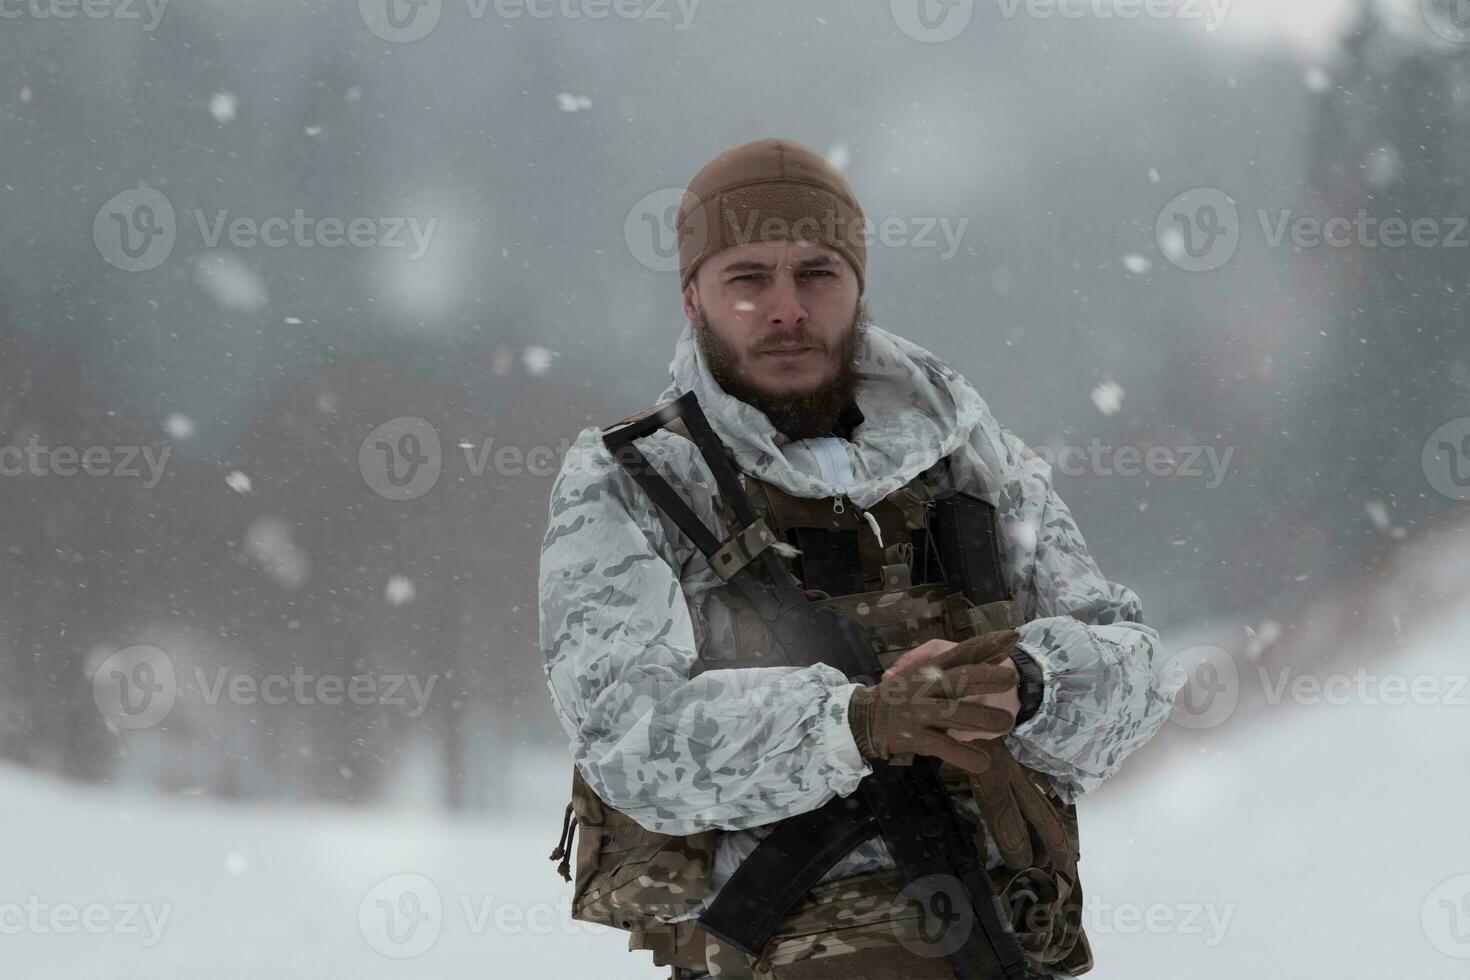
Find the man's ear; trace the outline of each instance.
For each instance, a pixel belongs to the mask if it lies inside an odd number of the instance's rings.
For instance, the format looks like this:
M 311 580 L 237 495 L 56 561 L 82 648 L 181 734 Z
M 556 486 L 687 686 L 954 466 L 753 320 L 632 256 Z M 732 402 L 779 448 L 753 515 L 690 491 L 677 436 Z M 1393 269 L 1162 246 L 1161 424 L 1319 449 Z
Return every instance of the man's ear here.
M 691 325 L 696 325 L 698 321 L 698 307 L 697 286 L 692 278 L 690 284 L 684 289 L 683 296 L 684 311 L 688 320 Z

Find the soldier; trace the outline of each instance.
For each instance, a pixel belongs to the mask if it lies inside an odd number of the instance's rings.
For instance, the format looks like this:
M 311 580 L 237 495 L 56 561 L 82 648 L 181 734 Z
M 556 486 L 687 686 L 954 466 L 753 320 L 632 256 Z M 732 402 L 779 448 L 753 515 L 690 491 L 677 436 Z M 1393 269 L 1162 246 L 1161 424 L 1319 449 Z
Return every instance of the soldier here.
M 539 568 L 540 634 L 549 689 L 575 759 L 572 795 L 554 857 L 566 878 L 575 862 L 574 916 L 630 931 L 630 949 L 649 949 L 673 977 L 955 977 L 955 970 L 932 930 L 935 915 L 904 882 L 882 837 L 870 836 L 830 863 L 797 861 L 776 881 L 736 879 L 750 911 L 786 892 L 759 949 L 743 950 L 712 924 L 731 878 L 774 832 L 851 797 L 875 766 L 901 765 L 913 755 L 934 758 L 1032 976 L 1075 976 L 1093 965 L 1082 923 L 1076 805 L 1161 726 L 1184 679 L 1130 590 L 1104 579 L 1052 482 L 1049 466 L 996 421 L 976 390 L 932 353 L 872 323 L 864 301 L 866 219 L 847 180 L 818 154 L 790 140 L 763 139 L 723 152 L 700 170 L 685 190 L 677 227 L 686 328 L 676 344 L 663 404 L 693 392 L 759 518 L 743 528 L 686 427 L 673 421 L 639 441 L 651 466 L 725 545 L 712 557 L 695 547 L 688 525 L 659 506 L 612 456 L 602 436 L 653 411 L 579 433 L 554 484 Z M 767 625 L 728 583 L 763 551 L 773 551 L 814 603 L 831 606 L 858 625 L 887 669 L 878 683 L 861 685 L 827 663 L 704 670 L 715 661 L 757 661 L 773 649 Z

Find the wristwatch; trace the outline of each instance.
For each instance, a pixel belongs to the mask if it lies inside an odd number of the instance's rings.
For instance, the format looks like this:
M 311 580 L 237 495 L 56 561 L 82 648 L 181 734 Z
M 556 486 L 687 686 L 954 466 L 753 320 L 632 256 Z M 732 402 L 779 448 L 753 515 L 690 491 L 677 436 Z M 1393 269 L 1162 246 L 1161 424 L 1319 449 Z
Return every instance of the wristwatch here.
M 1010 655 L 1019 672 L 1018 694 L 1021 706 L 1015 721 L 1016 728 L 1030 720 L 1036 713 L 1042 703 L 1044 686 L 1042 669 L 1030 655 L 1019 649 L 1015 649 Z

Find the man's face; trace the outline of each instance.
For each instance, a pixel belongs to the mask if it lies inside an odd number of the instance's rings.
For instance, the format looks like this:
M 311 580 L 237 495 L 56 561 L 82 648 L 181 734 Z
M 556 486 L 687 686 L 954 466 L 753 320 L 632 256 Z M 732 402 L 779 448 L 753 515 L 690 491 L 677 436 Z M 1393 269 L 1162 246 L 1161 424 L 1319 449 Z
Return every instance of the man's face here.
M 686 315 L 693 324 L 700 349 L 715 378 L 728 393 L 763 411 L 777 428 L 793 439 L 826 434 L 857 387 L 855 368 L 867 325 L 866 311 L 860 304 L 856 274 L 838 252 L 814 243 L 764 242 L 732 246 L 704 261 L 684 294 Z

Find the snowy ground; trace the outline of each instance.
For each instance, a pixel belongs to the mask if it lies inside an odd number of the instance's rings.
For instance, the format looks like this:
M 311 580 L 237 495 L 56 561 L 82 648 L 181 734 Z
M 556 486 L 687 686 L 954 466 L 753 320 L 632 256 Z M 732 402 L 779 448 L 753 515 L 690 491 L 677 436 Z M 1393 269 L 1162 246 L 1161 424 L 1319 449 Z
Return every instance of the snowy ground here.
M 564 887 L 547 859 L 558 830 L 566 773 L 558 757 L 524 761 L 513 777 L 524 789 L 514 814 L 495 823 L 344 809 L 304 810 L 233 806 L 202 799 L 168 799 L 77 787 L 14 769 L 0 771 L 0 828 L 7 846 L 0 872 L 0 977 L 252 978 L 658 977 L 646 954 L 627 954 L 624 937 L 567 920 Z M 1161 978 L 1445 978 L 1470 976 L 1470 851 L 1465 818 L 1470 750 L 1470 691 L 1459 690 L 1457 704 L 1279 704 L 1204 732 L 1169 725 L 1132 778 L 1120 778 L 1087 801 L 1082 824 L 1088 928 L 1098 957 L 1097 980 Z M 1453 677 L 1465 674 L 1470 608 L 1406 632 L 1391 669 L 1407 678 L 1436 677 L 1442 701 L 1456 702 Z

